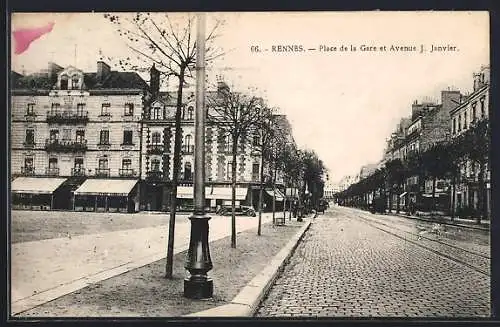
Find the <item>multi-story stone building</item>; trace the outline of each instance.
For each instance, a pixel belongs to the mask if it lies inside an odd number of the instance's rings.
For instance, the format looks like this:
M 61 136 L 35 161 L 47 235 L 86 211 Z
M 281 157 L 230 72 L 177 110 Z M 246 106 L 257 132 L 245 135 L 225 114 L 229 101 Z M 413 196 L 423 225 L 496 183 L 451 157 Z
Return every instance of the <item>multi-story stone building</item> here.
M 451 111 L 450 129 L 453 138 L 457 137 L 472 127 L 475 122 L 484 119 L 489 119 L 489 100 L 490 70 L 489 66 L 483 66 L 478 73 L 473 74 L 473 91 L 458 105 Z M 480 168 L 477 163 L 473 163 L 469 160 L 464 160 L 460 167 L 460 172 L 456 189 L 454 203 L 456 209 L 465 207 L 469 207 L 478 210 L 479 194 L 480 190 L 479 177 Z M 488 163 L 484 168 L 485 172 L 485 185 L 486 189 L 485 194 L 487 212 L 491 213 L 491 175 Z
M 172 184 L 173 168 L 173 159 L 175 132 L 175 116 L 177 105 L 177 92 L 160 92 L 159 71 L 153 66 L 150 71 L 151 76 L 148 100 L 144 108 L 142 124 L 142 131 L 141 196 L 141 210 L 147 210 L 160 211 L 169 209 Z M 205 140 L 205 168 L 207 208 L 214 209 L 219 206 L 229 204 L 231 199 L 231 179 L 232 149 L 231 138 L 225 134 L 224 129 L 212 122 L 207 121 Z M 178 196 L 180 209 L 188 209 L 192 206 L 193 192 L 194 140 L 194 126 L 195 104 L 194 90 L 187 88 L 183 90 L 181 125 L 182 152 Z M 245 140 L 240 142 L 237 155 L 237 184 L 236 195 L 237 205 L 241 204 L 256 205 L 257 201 L 256 185 L 259 185 L 261 158 L 261 154 L 256 148 L 259 143 L 258 134 L 249 132 Z M 207 92 L 207 97 L 216 97 L 218 93 L 229 89 L 225 82 L 219 81 L 217 90 Z
M 140 175 L 141 113 L 143 93 L 148 84 L 136 73 L 112 71 L 106 63 L 98 60 L 96 72 L 85 72 L 73 66 L 63 68 L 51 62 L 47 71 L 24 76 L 13 72 L 11 76 L 11 172 L 14 179 L 12 186 L 14 206 L 42 208 L 102 211 L 138 211 L 138 189 L 136 185 Z
M 402 120 L 397 129 L 389 141 L 385 156 L 386 162 L 395 159 L 405 160 L 413 153 L 426 151 L 434 144 L 449 139 L 451 130 L 449 124 L 451 112 L 458 102 L 460 104 L 461 95 L 460 91 L 448 90 L 441 91 L 441 103 L 428 102 L 420 103 L 416 101 L 412 104 L 412 111 L 411 118 Z M 399 196 L 400 206 L 404 207 L 409 200 L 418 203 L 424 208 L 430 207 L 432 202 L 432 180 L 419 179 L 418 174 L 407 178 L 401 194 L 392 194 L 393 198 L 391 202 L 395 208 Z M 438 180 L 436 183 L 436 188 L 434 196 L 437 197 L 437 203 L 442 209 L 446 209 L 449 204 L 449 196 L 447 190 L 448 186 L 448 182 L 444 180 Z

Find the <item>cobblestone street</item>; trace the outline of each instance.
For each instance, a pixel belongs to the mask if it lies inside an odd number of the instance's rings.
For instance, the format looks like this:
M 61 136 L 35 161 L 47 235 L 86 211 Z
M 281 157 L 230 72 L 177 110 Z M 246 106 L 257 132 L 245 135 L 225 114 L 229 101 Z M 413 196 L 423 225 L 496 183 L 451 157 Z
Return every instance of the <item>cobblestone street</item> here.
M 379 229 L 361 219 L 363 214 L 348 208 L 333 207 L 323 215 L 318 216 L 259 309 L 256 316 L 394 317 L 488 317 L 490 313 L 490 278 L 487 274 L 431 251 L 418 245 L 414 239 L 398 236 Z

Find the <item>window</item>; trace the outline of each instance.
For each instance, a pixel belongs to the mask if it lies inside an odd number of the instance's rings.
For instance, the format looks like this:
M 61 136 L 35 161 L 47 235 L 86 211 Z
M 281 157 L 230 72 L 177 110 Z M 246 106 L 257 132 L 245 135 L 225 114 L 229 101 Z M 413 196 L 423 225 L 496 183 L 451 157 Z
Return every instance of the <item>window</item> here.
M 84 143 L 85 141 L 84 142 L 85 136 L 85 131 L 83 130 L 77 130 L 76 133 L 76 142 L 79 143 Z
M 225 151 L 229 153 L 233 152 L 232 151 L 232 140 L 231 135 L 227 135 L 225 138 Z
M 458 132 L 460 132 L 462 128 L 461 127 L 462 116 L 460 114 L 458 117 Z
M 60 110 L 60 104 L 58 103 L 52 103 L 51 108 L 51 112 L 57 114 Z
M 184 172 L 184 180 L 188 180 L 186 181 L 192 180 L 192 169 L 190 161 L 185 163 Z
M 75 158 L 74 162 L 74 166 L 75 170 L 81 171 L 83 168 L 83 159 L 82 157 L 78 157 L 76 158 Z
M 453 121 L 452 130 L 452 134 L 456 134 L 456 118 L 454 118 Z
M 34 129 L 27 129 L 26 132 L 25 143 L 28 145 L 33 145 L 34 143 Z
M 480 99 L 481 109 L 481 117 L 484 118 L 485 116 L 485 103 L 484 105 L 485 99 L 483 98 Z
M 26 115 L 30 115 L 28 116 L 34 115 L 34 108 L 35 104 L 33 103 L 29 103 L 27 106 L 27 108 Z
M 58 141 L 59 135 L 59 131 L 57 130 L 51 130 L 50 133 L 50 141 L 51 143 L 56 142 Z
M 56 158 L 49 158 L 49 169 L 56 169 L 57 167 L 58 159 Z
M 133 103 L 125 103 L 124 108 L 124 115 L 127 116 L 133 116 L 134 108 L 134 107 Z
M 161 136 L 160 132 L 153 132 L 152 135 L 152 144 L 157 145 L 161 143 Z
M 82 116 L 84 115 L 85 105 L 84 103 L 78 103 L 77 106 L 77 114 L 78 116 Z
M 153 106 L 151 118 L 157 120 L 161 119 L 161 108 L 159 106 L 155 106 L 154 108 Z
M 122 169 L 131 169 L 132 167 L 132 163 L 131 159 L 123 159 L 122 162 Z
M 101 109 L 101 116 L 110 116 L 110 103 L 103 103 Z
M 192 144 L 192 136 L 190 135 L 186 135 L 184 145 L 184 151 L 190 153 L 188 152 L 193 152 L 194 148 Z
M 79 83 L 79 79 L 78 75 L 73 75 L 71 81 L 71 89 L 78 89 Z
M 126 145 L 133 145 L 132 140 L 133 135 L 133 131 L 127 130 L 123 132 L 123 144 Z
M 61 90 L 67 90 L 68 88 L 68 76 L 64 75 L 61 76 L 60 86 Z
M 228 162 L 227 167 L 227 180 L 231 180 L 232 174 L 232 162 Z
M 472 117 L 471 117 L 473 122 L 475 122 L 476 118 L 477 118 L 476 107 L 477 103 L 475 101 L 472 105 Z
M 194 108 L 193 106 L 189 106 L 187 110 L 187 112 L 186 119 L 189 120 L 193 120 L 194 118 Z
M 154 171 L 160 171 L 160 160 L 158 159 L 152 159 L 151 164 L 151 170 Z
M 467 111 L 465 111 L 464 114 L 464 129 L 467 129 L 468 122 L 467 121 Z
M 101 171 L 102 170 L 108 169 L 108 159 L 106 158 L 100 158 L 98 162 L 98 167 Z
M 63 135 L 62 140 L 67 141 L 71 139 L 71 129 L 63 129 Z
M 259 146 L 260 144 L 260 135 L 254 135 L 253 138 L 253 146 Z
M 100 144 L 109 145 L 109 131 L 107 130 L 101 130 L 100 133 Z

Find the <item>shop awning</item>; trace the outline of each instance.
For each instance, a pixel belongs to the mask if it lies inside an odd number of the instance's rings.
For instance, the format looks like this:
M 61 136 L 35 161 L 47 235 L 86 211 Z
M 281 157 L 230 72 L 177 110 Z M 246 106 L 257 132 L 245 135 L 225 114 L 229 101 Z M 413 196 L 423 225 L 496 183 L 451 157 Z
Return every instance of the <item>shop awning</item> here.
M 211 186 L 205 188 L 205 195 L 206 199 L 214 199 L 231 200 L 232 194 L 232 187 L 209 187 Z M 185 186 L 181 186 L 177 188 L 177 198 L 184 199 L 193 199 L 194 195 L 193 196 L 194 188 L 191 186 L 187 187 Z M 245 200 L 247 195 L 247 188 L 241 187 L 236 187 L 236 200 Z
M 127 196 L 132 190 L 139 180 L 136 179 L 88 179 L 73 193 L 76 195 L 90 195 L 97 196 L 95 195 L 110 196 Z
M 404 192 L 398 196 L 401 198 L 404 197 L 407 193 L 408 192 Z
M 43 194 L 50 194 L 54 192 L 67 178 L 46 178 L 24 177 L 18 177 L 12 182 L 11 187 L 11 191 L 14 193 L 20 193 Z
M 424 197 L 431 198 L 433 197 L 432 194 L 425 193 L 421 195 Z M 444 193 L 437 193 L 436 192 L 435 197 L 445 196 L 448 194 Z
M 278 203 L 279 202 L 283 201 L 285 197 L 283 193 L 278 189 L 276 189 L 275 192 L 275 199 Z M 266 189 L 266 191 L 269 195 L 269 196 L 273 197 L 273 189 Z

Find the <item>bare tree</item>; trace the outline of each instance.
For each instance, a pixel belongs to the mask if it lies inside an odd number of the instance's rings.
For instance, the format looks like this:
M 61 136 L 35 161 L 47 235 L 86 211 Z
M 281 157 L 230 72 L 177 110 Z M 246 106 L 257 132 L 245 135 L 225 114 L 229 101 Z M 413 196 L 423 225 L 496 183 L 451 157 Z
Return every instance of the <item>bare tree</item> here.
M 220 90 L 216 96 L 208 98 L 208 118 L 209 122 L 216 125 L 222 132 L 223 138 L 229 138 L 229 144 L 225 144 L 232 156 L 231 169 L 232 196 L 231 199 L 232 207 L 231 230 L 231 247 L 236 248 L 235 204 L 236 198 L 237 157 L 239 144 L 245 142 L 248 137 L 248 131 L 254 130 L 261 118 L 261 111 L 263 107 L 263 99 L 255 96 L 251 96 L 238 92 L 233 92 L 228 87 Z
M 175 219 L 177 206 L 177 189 L 180 167 L 181 137 L 181 116 L 183 104 L 183 89 L 188 78 L 193 78 L 196 60 L 196 34 L 194 20 L 196 16 L 189 14 L 177 15 L 173 17 L 165 13 L 107 14 L 103 16 L 117 27 L 117 31 L 126 40 L 127 45 L 134 55 L 119 59 L 118 63 L 122 68 L 142 72 L 147 71 L 152 64 L 156 66 L 163 76 L 165 83 L 171 78 L 177 79 L 177 97 L 175 121 L 174 157 L 171 197 L 166 268 L 166 277 L 172 279 Z M 222 49 L 216 47 L 213 42 L 218 35 L 216 34 L 222 22 L 217 20 L 206 39 L 207 49 L 206 62 L 210 62 L 223 55 Z

